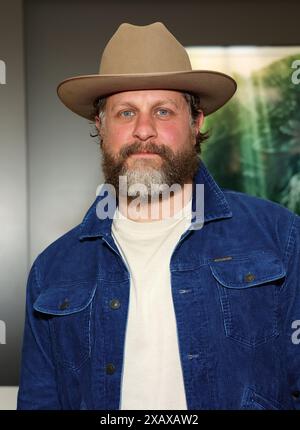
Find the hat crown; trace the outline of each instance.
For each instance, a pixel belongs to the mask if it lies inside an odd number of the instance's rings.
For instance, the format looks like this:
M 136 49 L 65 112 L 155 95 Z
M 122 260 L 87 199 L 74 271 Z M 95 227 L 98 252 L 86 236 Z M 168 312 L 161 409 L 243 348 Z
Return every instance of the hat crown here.
M 140 26 L 125 23 L 121 24 L 107 44 L 103 52 L 100 64 L 99 74 L 109 75 L 156 73 L 187 71 L 192 70 L 190 60 L 185 49 L 161 22 L 156 22 L 150 25 Z

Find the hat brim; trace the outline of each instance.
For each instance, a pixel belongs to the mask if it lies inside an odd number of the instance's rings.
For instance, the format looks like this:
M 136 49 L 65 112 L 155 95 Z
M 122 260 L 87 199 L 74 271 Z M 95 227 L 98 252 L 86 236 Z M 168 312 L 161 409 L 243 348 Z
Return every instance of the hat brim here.
M 92 75 L 85 75 L 69 78 L 61 82 L 57 88 L 57 93 L 62 102 L 73 112 L 89 120 L 94 120 L 94 102 L 98 97 L 107 96 L 119 92 L 126 91 L 154 89 L 184 91 L 199 94 L 201 98 L 201 107 L 205 116 L 209 115 L 221 107 L 232 97 L 236 90 L 237 85 L 234 79 L 227 75 L 220 72 L 203 70 L 190 70 L 192 71 L 141 74 L 103 75 L 96 74 Z

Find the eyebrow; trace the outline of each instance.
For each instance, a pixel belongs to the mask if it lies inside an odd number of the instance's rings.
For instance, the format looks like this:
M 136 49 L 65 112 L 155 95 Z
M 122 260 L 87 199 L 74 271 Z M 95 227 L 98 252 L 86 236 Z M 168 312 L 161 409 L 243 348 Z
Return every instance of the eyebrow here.
M 157 107 L 156 106 L 170 103 L 174 105 L 178 109 L 179 107 L 175 100 L 171 99 L 160 99 L 162 100 L 158 100 L 153 106 L 153 107 Z M 118 107 L 125 106 L 127 106 L 135 108 L 137 107 L 133 104 L 135 103 L 127 102 L 122 102 L 120 103 L 115 103 L 117 104 L 113 105 L 112 110 L 114 110 Z

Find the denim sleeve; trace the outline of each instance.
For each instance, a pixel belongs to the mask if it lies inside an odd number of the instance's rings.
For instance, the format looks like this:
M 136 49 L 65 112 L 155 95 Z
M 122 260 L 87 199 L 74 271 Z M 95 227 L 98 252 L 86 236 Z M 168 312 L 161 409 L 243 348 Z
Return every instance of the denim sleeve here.
M 300 409 L 300 217 L 295 215 L 293 224 L 289 234 L 289 238 L 286 249 L 286 258 L 288 259 L 287 272 L 287 280 L 282 292 L 282 297 L 284 332 L 283 334 L 285 339 L 286 349 L 283 355 L 283 366 L 286 370 L 287 386 L 290 386 L 290 395 L 295 409 Z
M 28 279 L 26 294 L 26 312 L 23 339 L 20 380 L 17 405 L 17 410 L 61 409 L 57 389 L 55 367 L 51 347 L 49 327 L 49 323 L 46 317 L 34 310 L 33 305 L 40 291 L 39 280 L 37 265 L 38 257 L 31 268 Z

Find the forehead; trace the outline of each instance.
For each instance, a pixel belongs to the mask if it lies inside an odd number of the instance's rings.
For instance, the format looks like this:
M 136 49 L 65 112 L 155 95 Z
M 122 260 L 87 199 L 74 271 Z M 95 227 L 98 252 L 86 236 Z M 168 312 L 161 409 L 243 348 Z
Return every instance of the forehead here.
M 107 98 L 107 106 L 113 107 L 117 105 L 122 103 L 143 104 L 154 104 L 158 102 L 175 103 L 179 108 L 186 103 L 182 93 L 178 91 L 168 90 L 136 90 L 134 91 L 126 91 L 117 93 L 112 95 Z

